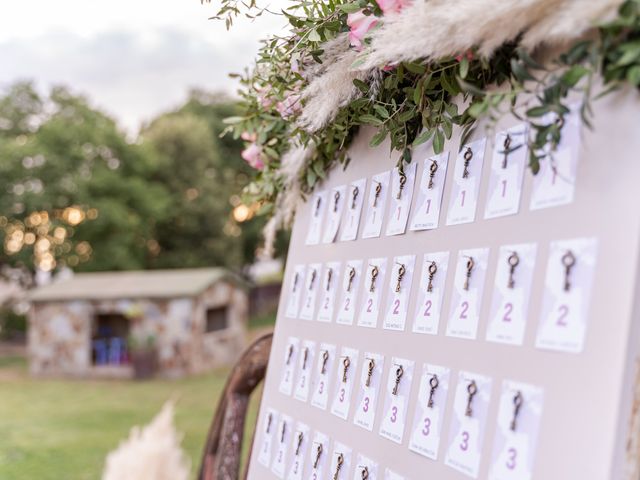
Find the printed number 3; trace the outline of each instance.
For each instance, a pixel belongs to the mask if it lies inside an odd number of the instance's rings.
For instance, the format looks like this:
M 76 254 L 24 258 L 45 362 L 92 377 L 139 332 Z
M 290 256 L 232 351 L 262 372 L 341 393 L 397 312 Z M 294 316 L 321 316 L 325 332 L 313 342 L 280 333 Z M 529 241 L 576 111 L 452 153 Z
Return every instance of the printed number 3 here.
M 517 450 L 514 448 L 510 448 L 508 451 L 508 460 L 506 463 L 507 468 L 511 470 L 515 469 L 516 465 Z
M 462 433 L 462 441 L 459 446 L 462 451 L 467 451 L 469 446 L 469 433 L 465 431 L 463 432 Z
M 391 410 L 391 415 L 390 420 L 393 424 L 394 423 L 397 421 L 397 416 L 398 410 L 396 406 L 393 406 Z

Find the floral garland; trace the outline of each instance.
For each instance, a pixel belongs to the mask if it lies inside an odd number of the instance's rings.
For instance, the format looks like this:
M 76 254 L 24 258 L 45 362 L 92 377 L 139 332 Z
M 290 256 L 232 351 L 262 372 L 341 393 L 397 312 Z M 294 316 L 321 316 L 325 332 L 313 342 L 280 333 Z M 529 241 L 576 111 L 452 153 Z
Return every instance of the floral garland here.
M 529 165 L 534 173 L 560 140 L 564 116 L 569 113 L 569 95 L 580 94 L 582 121 L 590 127 L 591 100 L 625 84 L 640 86 L 640 0 L 592 0 L 588 6 L 578 0 L 477 1 L 358 0 L 343 3 L 338 0 L 296 0 L 290 8 L 282 12 L 292 26 L 290 35 L 265 40 L 253 70 L 241 78 L 243 115 L 227 119 L 228 131 L 248 142 L 241 156 L 258 171 L 255 180 L 246 190 L 248 201 L 261 203 L 263 212 L 274 214 L 267 237 L 291 219 L 297 199 L 314 188 L 334 165 L 348 163 L 347 150 L 360 126 L 372 126 L 377 130 L 370 143 L 374 147 L 388 139 L 400 162 L 410 162 L 414 146 L 430 141 L 436 154 L 443 151 L 455 125 L 463 130 L 461 143 L 465 143 L 482 117 L 490 126 L 508 112 L 531 124 Z M 543 37 L 555 39 L 555 44 L 565 42 L 571 45 L 543 65 L 534 60 Z M 478 14 L 477 8 L 485 8 L 486 28 L 477 25 L 472 33 L 455 31 L 459 23 Z M 224 0 L 217 16 L 231 25 L 235 16 L 241 13 L 239 0 Z M 504 23 L 507 13 L 514 17 L 499 38 L 492 24 Z M 245 13 L 249 17 L 265 13 L 251 0 Z M 545 121 L 549 114 L 557 119 L 553 122 Z M 393 40 L 403 33 L 408 39 Z M 596 77 L 602 87 L 595 91 Z

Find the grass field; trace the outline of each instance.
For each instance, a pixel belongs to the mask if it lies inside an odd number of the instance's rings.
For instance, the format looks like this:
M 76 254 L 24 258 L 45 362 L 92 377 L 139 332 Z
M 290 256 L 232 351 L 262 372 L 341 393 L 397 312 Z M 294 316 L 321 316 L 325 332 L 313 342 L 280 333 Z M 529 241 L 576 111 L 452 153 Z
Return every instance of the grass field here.
M 177 400 L 175 421 L 177 430 L 184 435 L 183 448 L 192 460 L 192 478 L 196 473 L 207 430 L 227 374 L 226 370 L 179 380 L 156 380 L 145 382 L 35 379 L 28 376 L 24 359 L 16 357 L 0 358 L 0 480 L 99 480 L 106 454 L 117 446 L 128 434 L 132 426 L 148 423 L 159 410 L 165 401 L 172 398 Z M 255 397 L 246 426 L 253 429 L 258 401 Z

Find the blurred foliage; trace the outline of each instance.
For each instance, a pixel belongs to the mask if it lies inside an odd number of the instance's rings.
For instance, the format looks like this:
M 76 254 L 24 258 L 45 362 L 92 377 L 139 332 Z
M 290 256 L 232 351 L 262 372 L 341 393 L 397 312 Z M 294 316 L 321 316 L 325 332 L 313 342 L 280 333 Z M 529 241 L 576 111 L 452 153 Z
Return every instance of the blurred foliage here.
M 32 271 L 37 267 L 46 271 L 65 265 L 77 270 L 112 270 L 220 265 L 237 269 L 254 259 L 263 221 L 253 217 L 258 207 L 242 206 L 238 222 L 234 218 L 234 208 L 240 205 L 239 193 L 249 180 L 248 167 L 239 155 L 241 143 L 231 138 L 218 138 L 224 127 L 222 119 L 236 113 L 236 106 L 228 98 L 199 91 L 192 92 L 187 102 L 177 110 L 161 115 L 144 128 L 138 140 L 130 140 L 108 116 L 92 107 L 87 100 L 61 87 L 53 88 L 47 96 L 41 96 L 30 82 L 11 85 L 0 99 L 0 213 L 0 266 L 19 267 Z
M 26 336 L 26 331 L 27 323 L 26 316 L 15 312 L 11 307 L 5 307 L 0 309 L 0 340 L 23 340 Z

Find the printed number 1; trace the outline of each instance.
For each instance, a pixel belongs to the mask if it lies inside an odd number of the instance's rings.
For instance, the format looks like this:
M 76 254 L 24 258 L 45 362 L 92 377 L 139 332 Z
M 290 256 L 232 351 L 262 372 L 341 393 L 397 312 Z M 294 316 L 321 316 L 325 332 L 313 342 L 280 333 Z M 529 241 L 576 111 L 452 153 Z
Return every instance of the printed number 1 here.
M 464 206 L 466 194 L 466 190 L 462 190 L 461 193 L 461 207 L 465 207 Z

